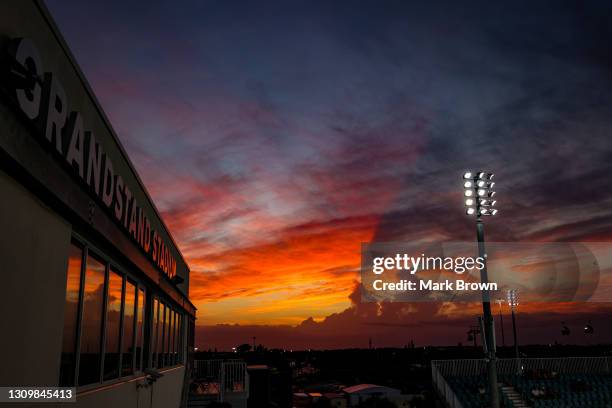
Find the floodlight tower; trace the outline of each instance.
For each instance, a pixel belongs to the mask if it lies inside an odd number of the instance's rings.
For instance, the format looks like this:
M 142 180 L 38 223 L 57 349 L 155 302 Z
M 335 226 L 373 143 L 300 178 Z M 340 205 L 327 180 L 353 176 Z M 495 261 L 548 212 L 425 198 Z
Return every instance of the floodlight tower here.
M 515 357 L 517 361 L 517 371 L 520 371 L 520 357 L 518 347 L 516 326 L 515 315 L 516 308 L 518 307 L 519 303 L 518 291 L 515 289 L 511 289 L 507 291 L 507 300 L 508 304 L 511 309 L 512 319 L 513 332 L 514 346 L 514 351 Z
M 466 210 L 466 214 L 472 216 L 476 217 L 477 236 L 479 256 L 483 259 L 484 266 L 481 270 L 481 283 L 483 283 L 483 287 L 487 287 L 488 279 L 486 260 L 487 257 L 484 242 L 484 227 L 481 217 L 492 216 L 496 215 L 498 211 L 494 208 L 496 201 L 492 198 L 496 195 L 493 189 L 495 182 L 492 181 L 494 173 L 481 172 L 475 173 L 469 171 L 464 173 L 463 177 L 464 185 L 464 194 Z M 499 408 L 500 404 L 497 383 L 496 360 L 496 351 L 493 319 L 491 309 L 490 295 L 488 289 L 482 289 L 482 295 L 483 315 L 485 332 L 486 348 L 488 366 L 489 388 L 492 408 Z
M 506 348 L 505 347 L 505 342 L 504 327 L 503 320 L 502 307 L 503 299 L 497 299 L 496 302 L 498 303 L 499 307 L 499 313 L 501 330 L 502 340 L 502 347 Z

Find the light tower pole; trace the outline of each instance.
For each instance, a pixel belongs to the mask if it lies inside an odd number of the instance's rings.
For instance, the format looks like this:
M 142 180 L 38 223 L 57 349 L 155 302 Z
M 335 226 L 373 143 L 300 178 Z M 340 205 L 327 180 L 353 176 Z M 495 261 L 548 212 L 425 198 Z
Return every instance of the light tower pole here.
M 516 326 L 515 311 L 519 304 L 518 291 L 515 289 L 511 289 L 507 291 L 507 298 L 508 304 L 511 309 L 513 330 L 514 350 L 515 357 L 517 364 L 517 372 L 520 372 L 520 357 L 518 347 Z
M 496 302 L 498 303 L 499 309 L 500 324 L 501 328 L 502 342 L 502 347 L 506 348 L 505 347 L 505 343 L 504 326 L 503 321 L 502 306 L 503 300 L 501 299 L 497 299 Z
M 492 180 L 494 174 L 483 172 L 473 173 L 470 171 L 465 173 L 463 177 L 464 183 L 464 190 L 466 214 L 476 216 L 476 225 L 479 257 L 483 260 L 484 266 L 481 270 L 481 282 L 484 288 L 488 287 L 488 277 L 486 263 L 487 255 L 485 250 L 484 231 L 484 226 L 481 217 L 497 215 L 497 211 L 494 207 L 496 202 L 493 198 L 495 194 L 493 188 L 495 184 Z M 485 332 L 487 365 L 488 367 L 489 391 L 491 400 L 491 408 L 500 408 L 499 394 L 497 383 L 496 360 L 496 350 L 494 332 L 494 324 L 491 309 L 490 295 L 488 289 L 482 289 L 483 320 Z

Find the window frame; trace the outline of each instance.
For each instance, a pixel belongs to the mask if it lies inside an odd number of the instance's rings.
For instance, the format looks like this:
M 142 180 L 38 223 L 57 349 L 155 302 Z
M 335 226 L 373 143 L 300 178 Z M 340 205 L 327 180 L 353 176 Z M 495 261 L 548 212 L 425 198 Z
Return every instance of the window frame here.
M 140 349 L 138 353 L 134 352 L 134 367 L 133 371 L 135 374 L 142 373 L 146 369 L 145 364 L 145 356 L 144 351 L 146 343 L 145 341 L 146 327 L 146 320 L 148 304 L 147 299 L 147 289 L 139 284 L 136 288 L 137 297 L 136 300 L 136 311 L 138 315 L 135 318 L 134 344 L 135 350 Z M 141 327 L 139 332 L 138 328 L 138 322 L 140 315 L 142 319 L 140 323 Z
M 83 256 L 82 260 L 79 293 L 79 311 L 77 337 L 77 352 L 75 372 L 74 385 L 78 390 L 89 386 L 89 384 L 79 385 L 79 377 L 83 327 L 84 295 L 86 279 L 87 261 L 90 257 L 104 265 L 104 283 L 102 303 L 102 311 L 101 326 L 97 329 L 100 331 L 99 336 L 99 381 L 103 380 L 104 366 L 104 353 L 105 343 L 107 295 L 108 287 L 108 275 L 109 265 L 106 258 L 100 255 L 97 250 L 90 251 L 91 248 L 86 241 L 81 241 L 83 248 Z M 98 383 L 90 383 L 93 384 L 100 384 Z
M 148 295 L 151 291 L 147 285 L 133 274 L 130 269 L 117 262 L 89 241 L 73 231 L 69 244 L 81 250 L 77 316 L 75 332 L 71 335 L 75 336 L 74 364 L 71 368 L 73 375 L 73 383 L 65 386 L 75 386 L 79 392 L 97 388 L 101 386 L 125 381 L 137 377 L 142 376 L 148 364 L 144 350 L 147 340 L 150 335 L 147 331 L 146 323 L 149 310 Z M 81 359 L 82 339 L 84 323 L 84 297 L 87 260 L 91 256 L 104 265 L 104 284 L 102 304 L 102 315 L 100 329 L 100 360 L 98 381 L 88 384 L 78 385 Z M 122 281 L 119 332 L 119 369 L 116 377 L 104 380 L 104 370 L 108 324 L 109 273 L 115 273 L 120 276 Z M 135 295 L 134 304 L 134 315 L 132 325 L 133 334 L 132 339 L 132 370 L 130 374 L 123 375 L 122 365 L 124 356 L 123 349 L 124 336 L 125 300 L 128 279 L 133 286 Z M 140 367 L 137 366 L 136 349 L 138 337 L 142 337 L 142 346 L 140 352 Z M 138 328 L 138 313 L 142 313 L 142 323 L 141 332 L 136 335 Z M 140 296 L 144 299 L 142 303 L 144 309 L 140 311 Z
M 136 358 L 135 354 L 136 326 L 138 307 L 139 284 L 134 278 L 124 274 L 123 279 L 122 295 L 121 324 L 120 349 L 120 359 L 119 357 L 120 371 L 119 378 L 129 377 L 135 375 L 135 364 Z M 132 356 L 131 373 L 123 376 L 123 358 L 124 354 L 123 350 L 125 337 L 125 302 L 127 293 L 128 283 L 131 284 L 134 290 L 134 306 L 132 311 L 133 315 L 132 328 L 132 343 L 131 341 Z
M 151 309 L 149 324 L 151 331 L 157 333 L 156 337 L 151 336 L 149 339 L 149 349 L 148 368 L 159 370 L 171 368 L 184 365 L 184 359 L 179 355 L 186 355 L 183 350 L 186 346 L 183 341 L 183 337 L 179 326 L 186 313 L 166 298 L 162 298 L 159 293 L 151 295 L 151 305 L 158 305 L 157 320 L 155 310 Z M 169 316 L 173 316 L 170 320 L 172 324 L 169 323 Z
M 100 383 L 103 383 L 114 380 L 121 377 L 121 362 L 122 354 L 121 345 L 123 326 L 125 287 L 125 276 L 115 265 L 105 261 L 106 262 L 105 283 L 103 314 L 103 327 L 101 359 L 101 376 Z M 104 379 L 106 358 L 106 338 L 108 331 L 108 299 L 110 287 L 110 274 L 113 273 L 120 276 L 122 280 L 119 323 L 118 352 L 118 376 L 107 380 Z

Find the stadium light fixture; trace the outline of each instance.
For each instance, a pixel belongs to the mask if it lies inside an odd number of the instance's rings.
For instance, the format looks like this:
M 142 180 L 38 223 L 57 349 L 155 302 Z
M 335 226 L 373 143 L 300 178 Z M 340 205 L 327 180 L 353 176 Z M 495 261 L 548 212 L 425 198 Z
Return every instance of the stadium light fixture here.
M 517 289 L 509 289 L 507 292 L 507 301 L 509 306 L 511 310 L 513 333 L 514 345 L 515 357 L 517 361 L 517 373 L 521 371 L 520 357 L 518 347 L 515 312 L 519 304 L 519 298 Z
M 480 213 L 479 215 L 490 216 L 496 215 L 497 213 L 497 209 L 487 208 L 481 208 L 479 209 Z
M 494 174 L 481 171 L 476 173 L 467 170 L 463 175 L 464 183 L 463 182 L 466 211 L 466 215 L 476 215 L 478 219 L 482 216 L 492 216 L 497 214 L 498 210 L 490 208 L 496 206 L 496 200 L 492 200 L 496 193 L 493 189 L 495 182 L 489 181 L 493 178 Z
M 518 291 L 515 289 L 511 289 L 507 291 L 507 300 L 508 304 L 512 310 L 515 310 L 519 303 Z
M 485 207 L 490 207 L 495 206 L 496 202 L 496 200 L 492 200 L 484 199 L 480 198 L 479 201 L 480 206 Z
M 485 266 L 480 271 L 481 279 L 481 283 L 488 284 L 488 278 L 486 266 L 486 255 L 484 241 L 484 227 L 481 217 L 488 216 L 492 216 L 497 214 L 497 209 L 493 208 L 497 202 L 491 199 L 496 193 L 492 190 L 495 184 L 491 180 L 495 174 L 482 171 L 477 172 L 467 171 L 463 173 L 464 201 L 467 215 L 476 217 L 477 235 L 479 257 L 485 260 Z M 488 290 L 483 290 L 482 295 L 483 313 L 482 326 L 484 349 L 488 361 L 487 365 L 489 389 L 492 404 L 492 408 L 500 408 L 499 390 L 497 384 L 495 333 L 494 324 L 491 309 L 491 302 Z

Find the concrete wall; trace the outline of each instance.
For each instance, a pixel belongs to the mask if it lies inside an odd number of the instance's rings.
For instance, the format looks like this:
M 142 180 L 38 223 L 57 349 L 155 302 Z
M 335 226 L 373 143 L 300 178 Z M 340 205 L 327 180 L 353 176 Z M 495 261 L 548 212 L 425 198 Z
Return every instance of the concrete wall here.
M 3 363 L 0 373 L 0 386 L 55 386 L 58 382 L 61 353 L 67 263 L 72 227 L 65 219 L 43 203 L 31 192 L 5 172 L 0 169 L 0 347 Z M 68 406 L 91 407 L 179 407 L 184 375 L 184 367 L 164 371 L 164 377 L 150 388 L 136 388 L 139 378 L 110 385 L 102 385 L 94 391 L 76 395 L 78 402 Z M 4 118 L 0 104 L 0 124 L 4 125 Z M 26 403 L 19 403 L 20 408 L 30 406 Z M 11 126 L 0 126 L 13 131 Z
M 59 373 L 63 324 L 63 314 L 68 253 L 71 236 L 71 226 L 60 217 L 41 203 L 38 199 L 2 171 L 0 171 L 0 311 L 0 349 L 3 355 L 3 365 L 0 371 L 0 384 L 4 386 L 57 386 Z M 77 395 L 77 403 L 63 404 L 74 408 L 87 407 L 101 407 L 179 408 L 184 377 L 184 367 L 177 367 L 162 371 L 163 377 L 150 387 L 136 387 L 144 381 L 141 377 L 110 385 Z M 54 404 L 44 404 L 50 406 L 63 406 Z M 30 406 L 22 403 L 21 407 Z
M 176 408 L 180 407 L 181 390 L 184 374 L 184 367 L 180 367 L 162 371 L 164 376 L 151 386 L 140 387 L 143 382 L 142 378 L 136 378 L 130 381 L 110 385 L 91 391 L 77 395 L 76 402 L 64 403 L 45 403 L 44 406 L 48 408 L 122 408 L 126 407 L 141 408 Z M 13 406 L 23 408 L 41 407 L 40 404 L 19 403 L 10 405 L 1 405 L 5 407 Z
M 81 395 L 77 395 L 77 402 L 62 405 L 76 408 L 105 408 L 110 407 L 114 408 L 129 407 L 152 408 L 178 408 L 180 404 L 181 395 L 184 376 L 184 367 L 180 367 L 161 372 L 165 375 L 157 380 L 153 385 L 146 387 L 137 387 L 144 382 L 140 379 L 109 386 Z
M 3 357 L 3 366 L 0 372 L 0 385 L 33 385 L 48 386 L 57 385 L 61 352 L 63 312 L 68 252 L 71 234 L 71 226 L 42 204 L 29 192 L 0 170 L 0 314 L 0 347 Z

